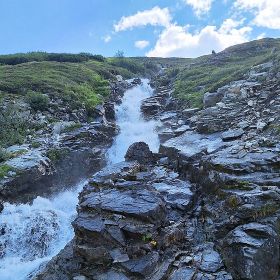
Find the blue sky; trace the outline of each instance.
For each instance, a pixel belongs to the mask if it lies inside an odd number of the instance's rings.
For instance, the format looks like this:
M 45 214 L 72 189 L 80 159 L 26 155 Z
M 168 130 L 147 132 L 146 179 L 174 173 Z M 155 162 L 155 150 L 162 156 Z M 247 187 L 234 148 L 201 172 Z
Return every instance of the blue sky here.
M 127 56 L 171 56 L 194 57 L 209 53 L 212 49 L 219 51 L 231 45 L 263 37 L 280 37 L 280 1 L 274 0 L 139 0 L 0 0 L 0 54 L 34 51 L 61 52 L 87 52 L 111 56 L 118 50 L 123 50 Z

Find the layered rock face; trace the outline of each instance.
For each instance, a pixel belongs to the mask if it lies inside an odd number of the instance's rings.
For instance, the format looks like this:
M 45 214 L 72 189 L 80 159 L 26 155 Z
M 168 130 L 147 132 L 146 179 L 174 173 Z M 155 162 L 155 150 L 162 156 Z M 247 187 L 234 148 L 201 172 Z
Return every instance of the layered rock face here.
M 178 174 L 161 163 L 167 159 L 160 159 L 158 163 L 140 164 L 146 156 L 135 161 L 123 162 L 103 169 L 94 175 L 80 195 L 80 199 L 77 218 L 73 223 L 75 237 L 70 249 L 66 249 L 43 270 L 35 279 L 55 279 L 63 271 L 64 279 L 105 279 L 192 279 L 192 277 L 212 277 L 208 279 L 233 279 L 225 270 L 221 257 L 214 247 L 213 242 L 205 242 L 204 235 L 199 236 L 204 242 L 197 240 L 199 221 L 195 212 L 198 197 L 194 194 L 196 186 L 185 180 L 181 180 Z M 133 145 L 128 149 L 137 151 L 137 145 Z M 64 261 L 70 264 L 67 271 Z
M 279 271 L 279 182 L 280 177 L 279 166 L 280 158 L 279 133 L 278 129 L 280 114 L 279 79 L 271 62 L 253 68 L 248 74 L 247 80 L 236 81 L 220 89 L 215 94 L 206 94 L 204 100 L 204 108 L 200 110 L 194 109 L 186 110 L 179 114 L 170 115 L 168 120 L 163 119 L 163 125 L 170 130 L 169 137 L 163 140 L 159 151 L 173 160 L 173 165 L 179 173 L 200 186 L 202 195 L 201 199 L 204 231 L 210 240 L 215 240 L 216 247 L 221 254 L 227 269 L 234 279 L 278 279 Z M 171 137 L 180 127 L 186 130 L 176 137 Z M 268 77 L 260 83 L 259 76 Z

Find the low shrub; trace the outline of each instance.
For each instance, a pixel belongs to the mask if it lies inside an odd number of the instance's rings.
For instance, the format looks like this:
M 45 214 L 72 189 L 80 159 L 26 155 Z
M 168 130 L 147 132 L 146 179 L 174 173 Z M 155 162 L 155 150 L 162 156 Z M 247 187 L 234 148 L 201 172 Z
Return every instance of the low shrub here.
M 0 147 L 0 163 L 5 161 L 9 159 L 10 158 L 10 154 L 4 149 Z
M 5 110 L 1 110 L 0 113 L 0 146 L 5 147 L 16 144 L 21 144 L 23 143 L 26 136 L 29 132 L 28 130 L 29 130 L 31 125 L 27 118 L 21 115 L 18 106 L 10 104 Z
M 43 111 L 47 109 L 50 101 L 48 96 L 44 94 L 39 93 L 37 92 L 29 91 L 26 96 L 26 100 L 29 104 L 33 110 L 34 109 L 36 111 L 41 110 L 39 111 Z

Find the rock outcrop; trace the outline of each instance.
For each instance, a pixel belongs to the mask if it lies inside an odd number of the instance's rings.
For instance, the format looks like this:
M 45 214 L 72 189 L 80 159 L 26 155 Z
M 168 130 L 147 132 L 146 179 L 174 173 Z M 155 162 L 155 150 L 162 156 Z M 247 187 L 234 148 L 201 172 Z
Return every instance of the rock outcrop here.
M 148 145 L 144 142 L 137 142 L 133 144 L 128 148 L 128 149 L 125 156 L 125 160 L 130 161 L 137 161 L 142 164 L 148 164 L 154 162 L 155 158 L 153 154 L 150 150 Z

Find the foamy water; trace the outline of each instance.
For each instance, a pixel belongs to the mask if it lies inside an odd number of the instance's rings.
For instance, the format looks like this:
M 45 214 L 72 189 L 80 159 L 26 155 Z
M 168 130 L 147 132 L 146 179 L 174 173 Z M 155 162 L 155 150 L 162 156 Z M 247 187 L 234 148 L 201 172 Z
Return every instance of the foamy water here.
M 82 182 L 71 190 L 65 191 L 50 199 L 38 197 L 34 200 L 32 204 L 22 204 L 16 205 L 8 203 L 4 203 L 4 209 L 0 216 L 0 258 L 0 278 L 2 280 L 23 280 L 42 263 L 49 260 L 59 252 L 72 239 L 74 234 L 71 222 L 74 218 L 76 214 L 76 206 L 78 202 L 78 194 L 86 182 Z
M 142 117 L 140 108 L 143 100 L 149 97 L 153 94 L 152 88 L 148 84 L 148 79 L 143 79 L 142 84 L 126 91 L 122 100 L 121 104 L 115 108 L 116 112 L 116 117 L 117 123 L 120 128 L 120 132 L 117 136 L 112 146 L 108 152 L 108 158 L 110 163 L 116 163 L 124 160 L 125 154 L 129 146 L 135 142 L 143 141 L 147 143 L 153 152 L 157 152 L 159 147 L 159 141 L 158 136 L 155 130 L 157 122 L 152 120 L 146 122 Z
M 29 274 L 33 272 L 43 263 L 49 260 L 54 256 L 58 254 L 73 237 L 74 233 L 71 223 L 76 214 L 76 206 L 78 202 L 78 194 L 87 182 L 82 182 L 74 188 L 63 192 L 52 198 L 47 198 L 37 197 L 32 204 L 24 204 L 16 205 L 8 203 L 4 203 L 4 209 L 0 216 L 0 280 L 23 280 L 27 279 Z M 129 146 L 133 143 L 139 141 L 143 141 L 149 144 L 151 151 L 158 152 L 159 140 L 155 131 L 156 121 L 145 121 L 141 115 L 140 107 L 143 100 L 151 96 L 153 92 L 151 88 L 148 84 L 148 80 L 143 80 L 143 84 L 126 91 L 124 95 L 122 104 L 116 107 L 116 113 L 117 123 L 120 128 L 120 134 L 117 136 L 113 145 L 108 152 L 108 159 L 110 163 L 114 163 L 122 161 Z

